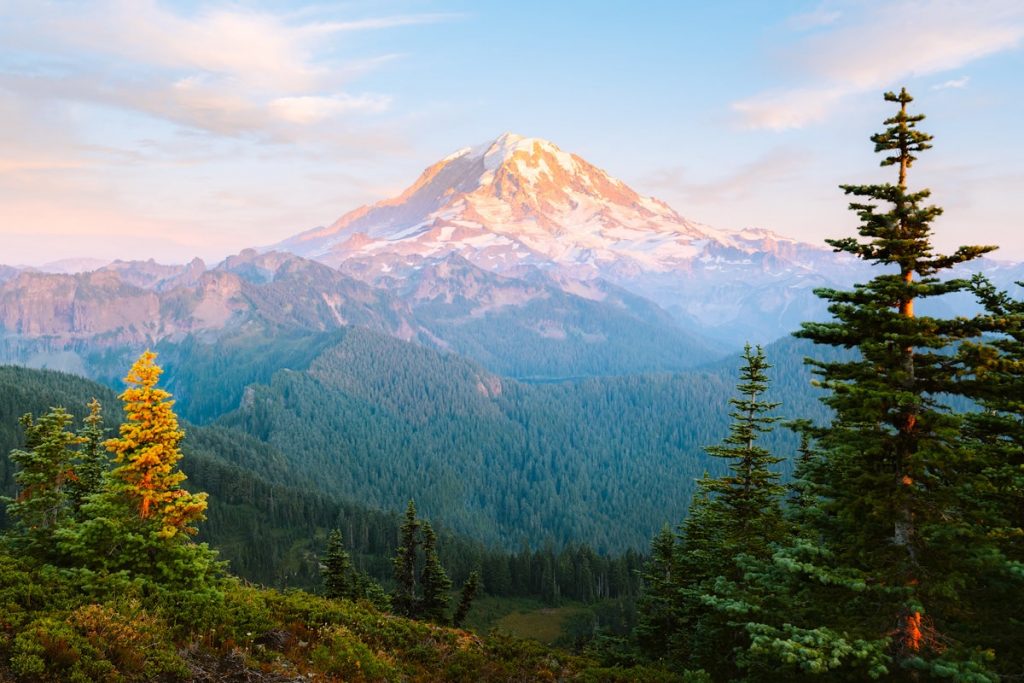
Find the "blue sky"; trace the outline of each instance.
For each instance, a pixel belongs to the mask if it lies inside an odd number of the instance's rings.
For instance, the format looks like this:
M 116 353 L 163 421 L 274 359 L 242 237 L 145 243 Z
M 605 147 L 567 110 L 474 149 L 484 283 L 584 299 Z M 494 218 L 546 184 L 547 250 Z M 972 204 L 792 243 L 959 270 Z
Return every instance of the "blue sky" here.
M 602 167 L 640 191 L 664 199 L 686 217 L 722 228 L 762 227 L 809 241 L 850 233 L 855 223 L 836 184 L 885 179 L 867 139 L 889 112 L 880 93 L 906 84 L 937 141 L 913 170 L 911 184 L 929 186 L 946 213 L 936 226 L 939 246 L 978 242 L 1002 244 L 1001 257 L 1024 260 L 1024 141 L 1024 6 L 1018 0 L 845 2 L 431 2 L 209 3 L 126 0 L 59 2 L 0 0 L 0 263 L 39 263 L 72 256 L 217 260 L 246 246 L 268 244 L 400 191 L 427 166 L 457 148 L 494 138 L 503 131 L 544 137 Z

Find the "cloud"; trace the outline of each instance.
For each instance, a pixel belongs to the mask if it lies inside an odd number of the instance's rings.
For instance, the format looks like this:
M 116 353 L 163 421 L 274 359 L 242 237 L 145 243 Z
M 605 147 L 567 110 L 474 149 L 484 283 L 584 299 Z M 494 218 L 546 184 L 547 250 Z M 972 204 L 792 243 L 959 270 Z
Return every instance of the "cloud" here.
M 251 10 L 238 5 L 215 6 L 201 5 L 193 14 L 171 9 L 151 0 L 105 0 L 89 3 L 12 3 L 0 11 L 0 56 L 14 57 L 2 78 L 4 86 L 37 100 L 81 101 L 132 110 L 216 135 L 254 134 L 274 143 L 298 137 L 296 129 L 350 116 L 385 112 L 392 99 L 383 93 L 353 91 L 349 81 L 396 58 L 393 54 L 346 60 L 338 56 L 344 45 L 338 41 L 342 34 L 448 21 L 457 15 L 425 14 L 373 17 L 349 21 L 328 20 Z
M 744 128 L 779 130 L 798 128 L 824 120 L 850 96 L 894 85 L 908 78 L 940 73 L 961 67 L 983 57 L 1019 47 L 1024 36 L 1024 6 L 1017 0 L 979 0 L 972 2 L 949 0 L 876 0 L 872 2 L 851 3 L 830 29 L 816 32 L 799 41 L 787 54 L 791 75 L 800 85 L 773 89 L 732 103 L 732 108 Z
M 174 12 L 151 0 L 103 0 L 89 3 L 22 5 L 4 36 L 9 45 L 31 46 L 46 40 L 48 51 L 83 51 L 90 55 L 105 55 L 155 67 L 217 75 L 243 83 L 250 87 L 288 92 L 299 92 L 315 88 L 330 80 L 333 66 L 318 59 L 318 52 L 340 33 L 383 29 L 450 20 L 458 15 L 430 14 L 372 18 L 355 21 L 309 21 L 293 23 L 288 16 L 250 10 L 234 5 L 225 8 L 207 6 L 191 15 Z M 27 14 L 34 29 L 29 36 L 13 30 L 18 23 L 24 25 Z
M 326 97 L 322 96 L 299 96 L 276 98 L 269 103 L 268 107 L 271 114 L 282 121 L 301 124 L 316 123 L 343 113 L 358 111 L 367 112 L 379 112 L 387 109 L 391 101 L 389 97 L 377 95 L 354 96 L 343 94 Z
M 431 13 L 427 14 L 404 15 L 344 22 L 330 22 L 315 26 L 314 30 L 330 33 L 344 31 L 354 31 L 389 28 L 443 22 L 459 18 L 463 15 L 456 13 Z
M 736 102 L 732 106 L 733 111 L 740 115 L 745 128 L 756 129 L 783 130 L 797 128 L 824 120 L 830 115 L 836 105 L 847 96 L 856 92 L 855 88 L 838 86 L 830 88 L 816 88 L 812 87 L 777 91 L 764 93 L 756 97 Z
M 229 0 L 201 3 L 178 3 L 141 0 L 54 1 L 0 0 L 0 251 L 2 260 L 42 261 L 79 254 L 129 257 L 162 254 L 169 259 L 218 258 L 239 245 L 271 241 L 315 224 L 375 196 L 370 187 L 380 182 L 382 156 L 409 153 L 407 138 L 396 125 L 392 95 L 364 82 L 405 55 L 377 49 L 374 42 L 357 39 L 357 32 L 385 31 L 452 20 L 455 15 L 344 16 L 356 5 L 338 3 L 272 10 L 252 10 L 254 5 L 283 7 L 284 3 L 245 3 Z M 317 169 L 322 177 L 310 178 L 309 169 Z
M 970 80 L 969 76 L 964 76 L 959 78 L 945 81 L 945 82 L 938 84 L 932 86 L 931 90 L 960 89 L 966 87 Z
M 87 146 L 80 144 L 71 131 L 71 119 L 63 112 L 45 107 L 37 107 L 31 102 L 18 97 L 0 87 L 0 177 L 8 184 L 19 182 L 38 182 L 41 173 L 53 173 L 89 168 L 106 158 L 110 150 L 101 146 Z
M 644 181 L 643 186 L 652 188 L 657 193 L 668 193 L 679 197 L 689 204 L 718 205 L 735 202 L 749 197 L 768 186 L 794 180 L 809 163 L 810 155 L 802 149 L 780 147 L 771 150 L 750 162 L 743 164 L 718 178 L 708 181 L 692 180 L 687 169 L 680 167 L 664 169 L 653 174 Z

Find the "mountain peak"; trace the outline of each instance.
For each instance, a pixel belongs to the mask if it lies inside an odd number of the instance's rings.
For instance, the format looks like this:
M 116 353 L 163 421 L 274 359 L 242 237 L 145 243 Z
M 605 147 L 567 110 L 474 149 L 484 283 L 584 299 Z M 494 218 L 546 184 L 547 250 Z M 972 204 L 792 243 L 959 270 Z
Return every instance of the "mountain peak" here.
M 529 137 L 506 131 L 493 140 L 478 145 L 461 148 L 441 160 L 440 165 L 459 159 L 473 160 L 484 159 L 487 170 L 492 170 L 507 160 L 517 152 L 524 152 L 529 153 L 536 149 L 540 149 L 548 153 L 556 154 L 562 152 L 554 143 L 541 138 Z
M 513 144 L 519 141 L 526 139 L 526 137 L 510 131 L 505 131 L 495 139 L 494 144 Z
M 546 150 L 561 151 L 554 143 L 544 139 L 533 137 L 527 137 L 511 132 L 504 132 L 492 142 L 486 145 L 486 155 L 499 155 L 506 157 L 517 151 L 529 151 L 538 145 Z
M 426 168 L 415 182 L 399 195 L 349 212 L 329 226 L 308 231 L 273 247 L 307 256 L 335 266 L 346 260 L 373 262 L 369 270 L 387 274 L 394 265 L 457 253 L 479 267 L 500 272 L 515 270 L 521 266 L 561 267 L 580 277 L 607 276 L 612 272 L 664 272 L 688 265 L 710 242 L 726 244 L 726 240 L 683 218 L 664 202 L 641 194 L 579 156 L 562 150 L 550 140 L 507 132 L 488 142 L 459 150 Z

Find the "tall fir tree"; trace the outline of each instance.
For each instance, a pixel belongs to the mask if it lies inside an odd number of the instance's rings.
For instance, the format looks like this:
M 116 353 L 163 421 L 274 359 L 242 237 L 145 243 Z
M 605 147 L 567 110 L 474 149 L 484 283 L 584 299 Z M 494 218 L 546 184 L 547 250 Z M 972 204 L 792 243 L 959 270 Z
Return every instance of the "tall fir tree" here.
M 326 597 L 334 599 L 354 599 L 358 597 L 359 582 L 349 555 L 345 549 L 341 532 L 335 528 L 329 536 L 326 553 L 322 567 L 322 573 L 325 592 Z
M 716 478 L 706 476 L 700 480 L 679 544 L 677 606 L 673 616 L 678 620 L 677 630 L 669 640 L 670 657 L 684 659 L 688 666 L 704 669 L 718 678 L 730 678 L 737 673 L 730 653 L 746 645 L 747 635 L 743 624 L 736 621 L 734 613 L 744 601 L 742 581 L 745 561 L 768 559 L 774 543 L 780 542 L 785 534 L 782 518 L 781 500 L 786 489 L 779 482 L 781 474 L 771 468 L 782 460 L 760 445 L 760 438 L 771 431 L 778 418 L 768 414 L 780 404 L 766 401 L 769 365 L 762 348 L 746 345 L 736 395 L 730 399 L 732 421 L 728 434 L 721 445 L 706 447 L 708 454 L 728 461 L 728 473 Z
M 83 505 L 91 496 L 100 492 L 102 488 L 105 474 L 109 465 L 109 456 L 104 446 L 106 430 L 103 425 L 102 406 L 97 399 L 93 398 L 88 405 L 89 413 L 77 435 L 80 446 L 74 461 L 74 477 L 70 484 L 70 499 L 72 511 L 76 518 L 81 518 Z
M 393 592 L 391 602 L 393 611 L 398 615 L 412 617 L 416 615 L 418 607 L 417 585 L 416 578 L 417 574 L 418 536 L 420 523 L 417 518 L 414 501 L 410 500 L 407 506 L 403 523 L 400 528 L 399 544 L 393 562 L 396 587 Z
M 732 420 L 728 434 L 721 445 L 706 447 L 708 455 L 727 460 L 730 473 L 717 478 L 703 480 L 698 484 L 709 493 L 718 516 L 718 554 L 726 562 L 739 553 L 761 556 L 766 555 L 770 543 L 779 539 L 781 532 L 781 499 L 786 490 L 779 482 L 781 473 L 771 468 L 783 460 L 759 444 L 760 437 L 772 431 L 772 425 L 780 419 L 768 414 L 781 404 L 765 401 L 764 396 L 768 386 L 767 371 L 771 368 L 760 346 L 752 348 L 749 344 L 745 346 L 736 397 L 730 399 Z
M 13 450 L 9 457 L 18 469 L 14 477 L 19 489 L 16 499 L 7 499 L 7 513 L 14 524 L 13 540 L 20 550 L 41 559 L 52 559 L 55 547 L 54 536 L 70 515 L 69 497 L 74 475 L 72 465 L 74 454 L 70 447 L 79 440 L 68 428 L 74 419 L 63 407 L 56 407 L 37 419 L 28 413 L 19 420 L 25 432 L 26 448 Z
M 424 564 L 421 576 L 422 597 L 417 612 L 417 617 L 439 624 L 445 624 L 448 620 L 449 593 L 452 583 L 440 561 L 437 551 L 437 536 L 429 522 L 423 521 L 421 528 L 423 540 Z
M 123 493 L 136 502 L 139 516 L 143 519 L 153 518 L 161 525 L 160 534 L 169 538 L 181 533 L 194 536 L 197 530 L 192 524 L 203 519 L 207 505 L 205 493 L 192 494 L 181 486 L 186 477 L 177 465 L 182 456 L 179 445 L 184 436 L 173 409 L 174 402 L 169 393 L 157 387 L 162 370 L 155 362 L 156 354 L 146 350 L 133 365 L 125 379 L 128 388 L 119 396 L 124 402 L 126 420 L 121 424 L 119 437 L 106 441 L 106 446 L 114 455 L 118 465 L 112 473 L 124 486 Z
M 802 466 L 802 475 L 816 494 L 807 534 L 779 551 L 760 576 L 764 588 L 790 591 L 776 602 L 776 611 L 763 610 L 747 627 L 753 639 L 746 662 L 753 677 L 805 674 L 918 680 L 921 675 L 962 676 L 966 680 L 990 680 L 985 644 L 965 628 L 981 594 L 973 579 L 980 567 L 1002 561 L 990 537 L 991 514 L 968 494 L 986 475 L 962 466 L 973 458 L 962 438 L 962 417 L 942 402 L 964 392 L 959 383 L 965 369 L 951 351 L 958 342 L 976 336 L 985 325 L 978 319 L 945 319 L 915 315 L 916 301 L 966 290 L 970 283 L 935 275 L 994 249 L 987 246 L 960 247 L 953 255 L 936 255 L 931 245 L 931 224 L 942 209 L 924 204 L 930 191 L 908 191 L 907 175 L 919 153 L 929 148 L 931 137 L 916 128 L 924 116 L 907 113 L 912 97 L 904 90 L 884 96 L 899 107 L 882 132 L 872 136 L 876 152 L 886 153 L 880 165 L 897 167 L 897 184 L 842 185 L 846 194 L 865 199 L 849 204 L 860 218 L 859 237 L 827 241 L 835 248 L 879 267 L 880 274 L 850 291 L 817 290 L 828 303 L 832 321 L 805 324 L 797 336 L 822 344 L 857 350 L 854 361 L 812 362 L 834 417 L 827 427 L 809 429 L 816 451 Z

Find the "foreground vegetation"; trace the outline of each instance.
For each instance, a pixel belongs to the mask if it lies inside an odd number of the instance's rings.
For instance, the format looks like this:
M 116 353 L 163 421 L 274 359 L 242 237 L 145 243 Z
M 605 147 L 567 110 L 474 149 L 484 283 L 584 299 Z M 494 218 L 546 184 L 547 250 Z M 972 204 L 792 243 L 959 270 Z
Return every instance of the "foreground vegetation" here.
M 296 590 L 284 592 L 253 587 L 226 577 L 200 595 L 166 588 L 158 590 L 144 583 L 127 587 L 91 583 L 86 587 L 71 574 L 1 554 L 0 567 L 0 680 L 105 681 L 212 680 L 278 681 L 303 680 L 315 673 L 318 680 L 383 681 L 684 680 L 680 677 L 654 668 L 617 669 L 600 667 L 595 660 L 571 655 L 527 641 L 499 635 L 486 636 L 406 619 L 378 611 L 369 603 L 327 599 Z

